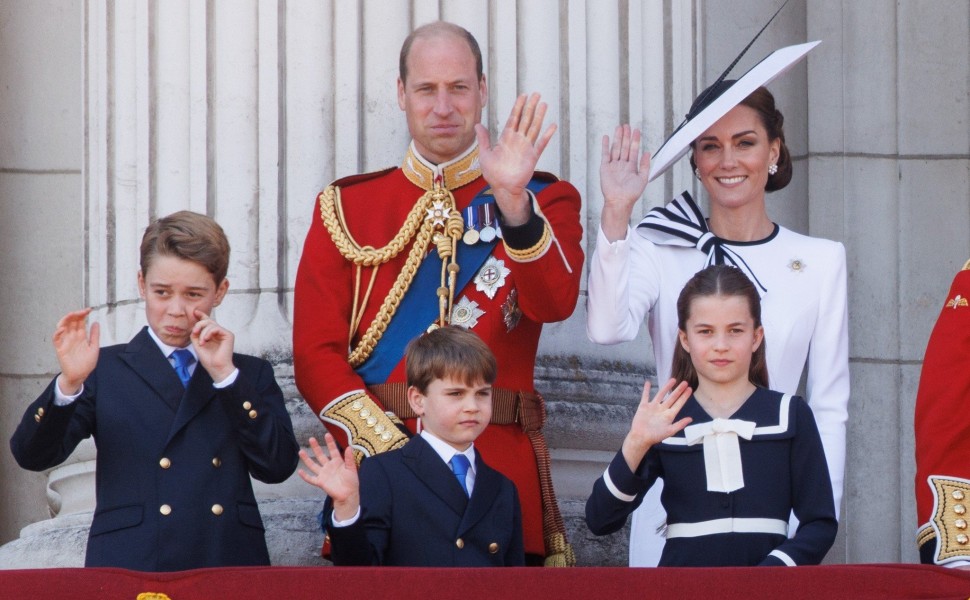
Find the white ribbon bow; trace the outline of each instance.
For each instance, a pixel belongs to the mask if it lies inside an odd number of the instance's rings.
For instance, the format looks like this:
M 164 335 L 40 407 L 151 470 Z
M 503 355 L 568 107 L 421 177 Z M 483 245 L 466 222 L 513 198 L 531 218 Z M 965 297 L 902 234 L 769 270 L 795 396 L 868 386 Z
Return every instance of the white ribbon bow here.
M 684 430 L 688 446 L 703 442 L 703 448 L 708 491 L 728 493 L 744 487 L 744 480 L 738 438 L 751 439 L 757 424 L 753 422 L 736 419 L 725 419 L 717 418 L 712 421 L 688 426 Z

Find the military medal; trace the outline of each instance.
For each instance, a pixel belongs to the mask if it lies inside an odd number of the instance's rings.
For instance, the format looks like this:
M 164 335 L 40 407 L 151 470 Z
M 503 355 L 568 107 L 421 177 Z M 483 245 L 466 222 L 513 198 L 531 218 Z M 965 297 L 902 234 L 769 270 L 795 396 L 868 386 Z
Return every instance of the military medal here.
M 482 205 L 483 215 L 483 226 L 480 232 L 480 237 L 481 241 L 488 243 L 492 242 L 496 236 L 496 232 L 493 221 L 494 217 L 493 207 L 493 203 L 487 203 Z
M 445 205 L 443 201 L 434 201 L 432 204 L 432 208 L 427 209 L 427 215 L 424 220 L 430 221 L 436 226 L 444 226 L 445 221 L 449 218 L 451 209 Z
M 505 284 L 506 278 L 511 271 L 504 266 L 504 261 L 497 259 L 491 255 L 486 261 L 476 276 L 474 280 L 477 290 L 486 294 L 489 299 L 494 299 L 497 290 Z
M 477 207 L 469 207 L 465 209 L 465 220 L 466 230 L 463 236 L 463 242 L 467 245 L 473 245 L 479 242 L 480 235 L 477 229 L 478 225 L 477 211 Z
M 517 289 L 513 288 L 506 299 L 503 303 L 501 308 L 503 316 L 503 320 L 507 328 L 507 332 L 511 332 L 518 324 L 522 316 L 522 312 L 517 303 Z
M 470 300 L 466 297 L 462 297 L 453 308 L 450 322 L 452 325 L 461 327 L 469 330 L 478 324 L 478 318 L 484 315 L 485 311 L 481 310 L 476 302 Z

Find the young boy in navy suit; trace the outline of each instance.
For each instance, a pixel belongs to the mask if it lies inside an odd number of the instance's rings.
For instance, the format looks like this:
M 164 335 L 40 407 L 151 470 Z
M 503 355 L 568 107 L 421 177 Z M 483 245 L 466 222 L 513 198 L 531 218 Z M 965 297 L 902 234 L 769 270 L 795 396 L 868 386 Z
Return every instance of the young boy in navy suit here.
M 492 408 L 492 385 L 496 376 L 496 360 L 487 346 L 476 334 L 457 327 L 443 327 L 412 340 L 406 351 L 407 398 L 423 429 L 402 448 L 364 459 L 358 473 L 351 447 L 341 456 L 331 435 L 326 433 L 327 456 L 314 438 L 309 441 L 315 460 L 301 449 L 300 456 L 309 473 L 299 470 L 301 478 L 329 494 L 324 509 L 324 525 L 330 537 L 334 565 L 438 566 L 520 566 L 525 564 L 519 499 L 513 482 L 484 463 L 472 444 L 490 422 Z
M 97 447 L 95 512 L 89 535 L 85 565 L 151 571 L 169 571 L 218 566 L 270 564 L 263 527 L 249 475 L 268 483 L 283 482 L 297 467 L 298 446 L 270 363 L 255 357 L 233 353 L 234 335 L 210 316 L 226 295 L 229 243 L 220 225 L 206 216 L 184 210 L 151 223 L 143 236 L 138 284 L 148 323 L 129 343 L 99 349 L 99 325 L 85 326 L 90 308 L 69 313 L 60 320 L 52 337 L 61 372 L 28 410 L 10 442 L 13 453 L 21 467 L 41 471 L 63 462 L 82 439 L 93 435 Z

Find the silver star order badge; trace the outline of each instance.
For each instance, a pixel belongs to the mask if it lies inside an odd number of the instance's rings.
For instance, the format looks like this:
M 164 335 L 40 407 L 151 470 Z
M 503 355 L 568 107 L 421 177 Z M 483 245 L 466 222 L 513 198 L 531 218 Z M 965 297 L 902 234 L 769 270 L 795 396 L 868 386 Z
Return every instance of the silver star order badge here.
M 494 299 L 497 290 L 505 284 L 506 278 L 511 272 L 508 268 L 506 268 L 503 261 L 490 256 L 479 271 L 474 280 L 477 290 L 486 294 L 489 299 Z
M 431 208 L 427 209 L 427 215 L 425 220 L 431 220 L 434 225 L 444 226 L 445 220 L 449 217 L 451 209 L 445 206 L 443 201 L 434 201 Z
M 484 315 L 485 311 L 481 310 L 476 302 L 470 300 L 466 297 L 462 297 L 453 307 L 450 321 L 452 325 L 461 327 L 466 329 L 470 329 L 476 326 L 478 322 L 478 318 Z

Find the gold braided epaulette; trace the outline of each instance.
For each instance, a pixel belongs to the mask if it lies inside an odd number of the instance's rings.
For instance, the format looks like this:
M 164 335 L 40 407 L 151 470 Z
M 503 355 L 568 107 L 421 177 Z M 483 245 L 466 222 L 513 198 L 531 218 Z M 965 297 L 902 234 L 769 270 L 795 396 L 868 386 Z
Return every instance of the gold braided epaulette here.
M 355 458 L 358 464 L 366 457 L 402 447 L 409 439 L 398 427 L 395 421 L 400 422 L 395 416 L 385 413 L 364 391 L 356 391 L 330 402 L 320 414 L 321 419 L 334 424 L 347 432 L 350 444 L 354 450 Z
M 970 517 L 967 513 L 970 502 L 970 481 L 964 479 L 931 476 L 927 479 L 933 490 L 935 510 L 932 521 L 933 528 L 938 535 L 937 551 L 934 557 L 934 562 L 941 564 L 956 558 L 970 559 L 970 536 L 968 530 L 968 521 Z

